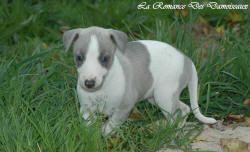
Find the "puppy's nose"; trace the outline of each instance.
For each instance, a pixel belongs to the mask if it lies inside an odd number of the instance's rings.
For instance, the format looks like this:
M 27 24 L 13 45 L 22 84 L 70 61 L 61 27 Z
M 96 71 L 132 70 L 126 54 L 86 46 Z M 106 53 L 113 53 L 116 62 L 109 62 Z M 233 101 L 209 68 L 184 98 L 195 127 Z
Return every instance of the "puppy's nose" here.
M 95 80 L 91 79 L 93 80 L 85 80 L 85 86 L 90 89 L 91 87 L 92 89 L 95 85 Z

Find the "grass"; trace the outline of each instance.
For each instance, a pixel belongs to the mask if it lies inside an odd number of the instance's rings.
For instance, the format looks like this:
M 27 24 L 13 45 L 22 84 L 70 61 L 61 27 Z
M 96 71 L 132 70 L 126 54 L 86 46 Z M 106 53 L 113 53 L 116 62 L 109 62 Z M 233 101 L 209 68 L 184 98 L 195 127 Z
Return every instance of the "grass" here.
M 153 39 L 170 43 L 183 52 L 193 60 L 199 73 L 199 102 L 202 113 L 220 119 L 230 113 L 250 116 L 250 106 L 243 104 L 243 100 L 249 98 L 250 71 L 249 66 L 249 43 L 249 11 L 234 11 L 242 17 L 241 21 L 232 23 L 228 17 L 231 12 L 227 10 L 219 11 L 189 9 L 186 16 L 179 11 L 171 10 L 137 10 L 138 1 L 107 1 L 76 1 L 68 2 L 64 0 L 59 1 L 19 0 L 12 1 L 2 0 L 0 4 L 0 111 L 0 151 L 87 151 L 154 151 L 165 146 L 181 147 L 186 150 L 190 150 L 189 144 L 194 136 L 190 134 L 198 130 L 197 136 L 202 129 L 199 125 L 186 126 L 192 129 L 188 132 L 184 132 L 185 128 L 177 128 L 178 122 L 181 122 L 181 118 L 173 125 L 163 123 L 159 126 L 151 126 L 147 125 L 162 117 L 158 109 L 145 102 L 137 104 L 138 109 L 146 116 L 143 120 L 129 119 L 119 130 L 115 138 L 103 137 L 100 131 L 101 120 L 97 121 L 92 127 L 83 126 L 83 121 L 79 113 L 79 106 L 75 88 L 77 77 L 73 60 L 72 53 L 65 53 L 62 44 L 62 35 L 60 31 L 78 27 L 99 26 L 118 29 L 128 33 L 130 40 L 141 39 Z M 224 34 L 215 39 L 215 34 L 202 35 L 200 41 L 195 40 L 193 28 L 200 16 L 204 17 L 214 29 L 224 25 Z M 184 102 L 189 103 L 189 97 L 185 89 L 181 97 Z M 240 27 L 240 31 L 234 32 L 236 25 Z M 190 115 L 189 121 L 197 120 Z

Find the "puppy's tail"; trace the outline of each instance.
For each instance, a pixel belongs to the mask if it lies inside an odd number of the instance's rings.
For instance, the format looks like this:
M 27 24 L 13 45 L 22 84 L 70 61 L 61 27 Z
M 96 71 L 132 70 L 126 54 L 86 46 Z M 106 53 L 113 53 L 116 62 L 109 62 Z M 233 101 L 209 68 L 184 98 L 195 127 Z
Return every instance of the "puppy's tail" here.
M 192 66 L 192 75 L 190 80 L 188 84 L 188 88 L 190 97 L 191 107 L 196 118 L 200 121 L 207 124 L 213 124 L 217 122 L 214 118 L 206 117 L 202 114 L 201 113 L 199 109 L 198 102 L 198 98 L 197 100 L 198 95 L 197 94 L 198 82 L 198 78 L 196 69 L 193 63 Z

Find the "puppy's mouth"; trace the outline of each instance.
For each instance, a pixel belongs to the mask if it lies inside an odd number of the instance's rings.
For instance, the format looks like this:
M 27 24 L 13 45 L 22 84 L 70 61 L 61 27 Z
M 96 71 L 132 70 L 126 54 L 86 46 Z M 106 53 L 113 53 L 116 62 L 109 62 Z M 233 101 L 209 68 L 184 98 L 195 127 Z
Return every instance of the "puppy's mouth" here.
M 86 91 L 89 92 L 94 92 L 100 90 L 103 85 L 104 79 L 106 77 L 103 77 L 101 84 L 96 85 L 96 83 L 95 81 L 93 85 L 92 83 L 94 82 L 89 81 L 91 82 L 85 81 L 87 80 L 83 81 L 80 81 L 79 83 L 81 88 Z
M 101 85 L 100 85 L 96 87 L 90 88 L 85 87 L 87 86 L 80 85 L 82 89 L 88 92 L 93 92 L 98 91 L 101 87 Z

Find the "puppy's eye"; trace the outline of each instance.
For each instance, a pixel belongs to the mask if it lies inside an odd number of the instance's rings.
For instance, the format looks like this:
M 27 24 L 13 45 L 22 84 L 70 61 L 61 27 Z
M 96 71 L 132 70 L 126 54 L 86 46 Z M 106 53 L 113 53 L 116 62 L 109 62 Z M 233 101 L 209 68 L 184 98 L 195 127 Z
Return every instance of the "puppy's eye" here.
M 102 57 L 101 57 L 100 61 L 103 63 L 105 63 L 109 61 L 109 56 L 104 56 Z
M 78 55 L 77 57 L 76 55 L 76 60 L 82 62 L 84 59 L 84 57 L 80 55 Z

